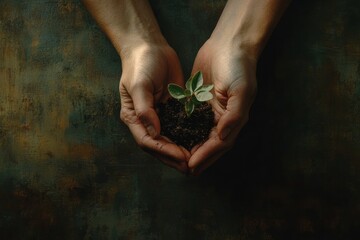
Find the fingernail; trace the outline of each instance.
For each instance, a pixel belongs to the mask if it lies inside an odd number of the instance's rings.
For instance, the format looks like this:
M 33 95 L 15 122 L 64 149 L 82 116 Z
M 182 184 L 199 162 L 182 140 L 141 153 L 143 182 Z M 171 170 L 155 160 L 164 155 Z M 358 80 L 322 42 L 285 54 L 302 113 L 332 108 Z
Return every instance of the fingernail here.
M 230 128 L 225 128 L 222 132 L 220 137 L 221 139 L 222 140 L 223 140 L 229 135 L 231 131 Z
M 155 138 L 157 134 L 155 128 L 151 125 L 149 125 L 146 127 L 147 131 L 151 137 Z

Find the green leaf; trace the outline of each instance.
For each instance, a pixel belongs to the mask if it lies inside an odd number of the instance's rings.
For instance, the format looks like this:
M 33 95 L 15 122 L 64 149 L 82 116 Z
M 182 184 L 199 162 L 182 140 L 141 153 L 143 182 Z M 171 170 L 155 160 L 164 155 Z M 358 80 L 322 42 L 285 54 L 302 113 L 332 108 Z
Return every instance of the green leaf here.
M 210 85 L 204 85 L 200 87 L 200 88 L 196 90 L 196 92 L 200 92 L 204 91 L 209 92 L 213 89 L 214 85 L 212 84 Z
M 185 89 L 184 91 L 184 95 L 187 97 L 190 97 L 192 94 L 190 90 L 189 89 Z
M 193 77 L 192 79 L 191 88 L 194 93 L 197 89 L 199 89 L 203 84 L 203 76 L 201 72 L 199 70 Z
M 180 86 L 176 84 L 171 83 L 169 84 L 168 85 L 168 90 L 171 96 L 176 99 L 181 99 L 186 97 L 185 94 L 184 89 Z
M 212 99 L 213 98 L 213 94 L 209 92 L 205 91 L 200 91 L 202 92 L 197 92 L 195 95 L 197 100 L 201 102 L 204 102 Z
M 192 86 L 192 82 L 193 78 L 191 76 L 187 81 L 185 85 L 186 87 L 186 89 L 190 90 L 191 94 L 193 93 L 191 86 Z
M 201 104 L 201 102 L 197 100 L 195 96 L 193 96 L 192 95 L 191 100 L 194 104 L 196 106 L 200 104 Z
M 195 106 L 193 102 L 191 101 L 187 101 L 185 104 L 185 111 L 188 117 L 191 115 L 195 108 Z

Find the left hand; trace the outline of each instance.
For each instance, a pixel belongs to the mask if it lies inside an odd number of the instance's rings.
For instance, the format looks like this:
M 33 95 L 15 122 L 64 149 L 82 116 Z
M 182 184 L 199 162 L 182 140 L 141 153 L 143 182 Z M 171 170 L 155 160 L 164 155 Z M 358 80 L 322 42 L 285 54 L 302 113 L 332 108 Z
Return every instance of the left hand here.
M 198 53 L 195 60 L 192 73 L 202 71 L 205 84 L 214 84 L 214 99 L 210 100 L 215 116 L 215 126 L 211 132 L 208 140 L 204 143 L 194 147 L 191 151 L 192 155 L 188 163 L 189 168 L 193 175 L 198 175 L 211 165 L 230 149 L 232 148 L 239 133 L 248 120 L 250 109 L 256 94 L 257 83 L 256 82 L 256 60 L 246 52 L 218 41 L 209 39 L 201 48 Z
M 187 161 L 190 157 L 190 153 L 182 147 L 178 146 L 171 142 L 166 138 L 160 135 L 161 130 L 160 122 L 154 106 L 168 96 L 167 87 L 168 83 L 172 82 L 183 86 L 183 78 L 180 63 L 174 50 L 166 44 L 153 44 L 146 43 L 129 47 L 126 52 L 122 54 L 122 63 L 123 69 L 119 87 L 121 99 L 121 110 L 120 115 L 122 120 L 129 128 L 136 142 L 143 150 L 148 152 L 157 158 L 165 164 L 176 169 L 185 174 L 188 172 L 188 168 Z

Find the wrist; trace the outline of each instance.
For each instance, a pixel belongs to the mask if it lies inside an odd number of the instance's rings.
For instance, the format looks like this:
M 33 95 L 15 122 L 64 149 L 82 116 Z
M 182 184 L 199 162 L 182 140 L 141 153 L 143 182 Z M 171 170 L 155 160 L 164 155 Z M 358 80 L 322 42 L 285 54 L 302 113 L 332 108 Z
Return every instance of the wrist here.
M 255 42 L 245 40 L 240 37 L 235 35 L 235 36 L 226 35 L 222 34 L 223 35 L 218 35 L 213 33 L 208 40 L 210 43 L 214 48 L 218 48 L 218 51 L 222 52 L 226 52 L 228 54 L 236 55 L 240 57 L 241 58 L 245 58 L 256 64 L 258 60 L 259 56 L 261 52 L 261 46 Z
M 241 1 L 235 0 L 228 0 L 215 29 L 211 37 L 226 44 L 234 46 L 235 49 L 239 49 L 246 52 L 254 58 L 258 59 L 265 44 L 269 36 L 290 0 L 277 0 L 261 1 L 245 0 Z
M 119 39 L 118 43 L 114 44 L 115 47 L 121 58 L 123 57 L 124 53 L 135 49 L 142 46 L 167 46 L 168 44 L 166 40 L 162 35 L 161 33 L 147 33 L 141 32 L 143 33 L 138 33 L 134 32 L 129 33 L 124 37 L 120 39 Z
M 144 43 L 155 44 L 162 44 L 166 43 L 150 5 L 147 0 L 119 0 L 100 1 L 94 0 L 83 0 L 89 10 L 95 18 L 102 29 L 107 35 L 120 56 L 123 48 L 129 48 L 133 46 L 143 45 Z
M 129 37 L 129 39 L 130 40 L 121 42 L 121 47 L 117 50 L 121 59 L 124 60 L 136 55 L 137 53 L 142 52 L 153 52 L 160 49 L 166 48 L 170 47 L 169 46 L 165 38 L 161 35 L 154 36 L 148 37 L 144 37 L 137 35 L 132 36 L 134 37 Z
M 168 45 L 166 40 L 161 33 L 160 29 L 156 28 L 152 28 L 150 27 L 146 29 L 138 27 L 134 28 L 129 28 L 125 30 L 118 30 L 116 36 L 111 38 L 112 42 L 120 57 L 122 57 L 123 53 L 128 51 L 132 49 L 135 49 L 140 46 L 163 46 Z

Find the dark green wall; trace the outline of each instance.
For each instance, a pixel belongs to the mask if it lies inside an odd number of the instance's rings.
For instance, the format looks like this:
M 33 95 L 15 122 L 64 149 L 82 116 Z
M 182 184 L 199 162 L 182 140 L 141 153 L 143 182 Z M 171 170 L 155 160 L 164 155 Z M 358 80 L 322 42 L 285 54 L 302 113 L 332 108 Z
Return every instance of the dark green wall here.
M 271 38 L 259 62 L 258 71 L 259 90 L 248 125 L 243 129 L 233 150 L 200 177 L 186 177 L 163 165 L 139 149 L 127 129 L 119 120 L 118 80 L 121 73 L 121 63 L 114 49 L 81 4 L 76 1 L 0 1 L 0 239 L 249 239 L 357 239 L 350 236 L 360 233 L 360 42 L 360 0 L 339 1 L 293 1 Z M 178 53 L 186 76 L 190 72 L 196 52 L 210 34 L 226 1 L 204 0 L 198 1 L 180 0 L 172 1 L 152 0 L 152 4 L 165 36 Z

